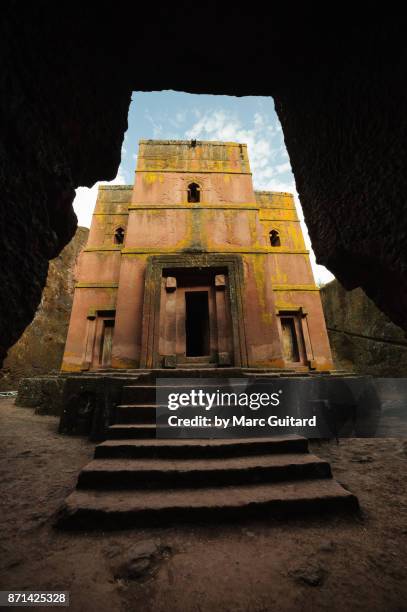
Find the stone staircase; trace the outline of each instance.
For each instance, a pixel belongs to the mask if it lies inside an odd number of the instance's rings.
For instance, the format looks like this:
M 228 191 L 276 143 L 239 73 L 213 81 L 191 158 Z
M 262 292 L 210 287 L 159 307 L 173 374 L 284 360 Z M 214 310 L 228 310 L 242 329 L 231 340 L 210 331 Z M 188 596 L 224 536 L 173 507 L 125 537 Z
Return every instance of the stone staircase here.
M 190 521 L 216 521 L 255 516 L 286 516 L 291 514 L 320 513 L 329 511 L 352 512 L 358 508 L 357 498 L 333 480 L 329 463 L 309 453 L 307 439 L 295 435 L 265 438 L 225 439 L 185 439 L 169 440 L 156 438 L 155 415 L 155 385 L 146 373 L 123 388 L 122 404 L 116 407 L 115 422 L 108 428 L 108 439 L 95 447 L 94 459 L 80 472 L 76 489 L 67 499 L 58 516 L 57 526 L 67 529 L 115 529 L 153 525 L 165 525 Z M 181 389 L 174 376 L 174 388 Z

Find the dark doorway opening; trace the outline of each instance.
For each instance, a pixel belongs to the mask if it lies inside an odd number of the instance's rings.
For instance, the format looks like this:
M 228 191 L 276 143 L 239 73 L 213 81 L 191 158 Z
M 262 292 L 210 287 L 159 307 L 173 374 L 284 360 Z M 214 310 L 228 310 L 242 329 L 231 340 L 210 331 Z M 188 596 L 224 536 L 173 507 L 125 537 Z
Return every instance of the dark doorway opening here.
M 296 362 L 300 361 L 300 357 L 298 344 L 297 337 L 295 321 L 294 317 L 283 317 L 281 321 L 283 336 L 283 345 L 284 349 L 285 357 L 289 362 Z
M 100 364 L 105 367 L 111 366 L 112 346 L 113 342 L 114 326 L 114 320 L 107 319 L 103 321 L 103 330 L 101 339 L 100 358 Z
M 185 293 L 185 318 L 186 340 L 186 356 L 194 357 L 210 355 L 209 338 L 209 303 L 207 291 L 192 291 Z

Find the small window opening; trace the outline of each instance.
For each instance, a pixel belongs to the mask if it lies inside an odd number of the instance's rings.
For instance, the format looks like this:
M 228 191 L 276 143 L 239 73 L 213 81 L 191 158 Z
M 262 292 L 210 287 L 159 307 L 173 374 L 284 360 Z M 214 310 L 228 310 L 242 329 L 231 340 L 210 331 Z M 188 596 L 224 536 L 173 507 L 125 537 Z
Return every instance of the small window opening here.
M 279 233 L 277 230 L 271 230 L 269 233 L 270 242 L 271 246 L 276 247 L 281 246 L 281 243 Z
M 125 231 L 124 230 L 122 227 L 120 227 L 116 229 L 114 235 L 114 240 L 115 244 L 123 244 L 124 242 Z
M 200 189 L 199 185 L 195 183 L 192 183 L 188 185 L 188 202 L 193 203 L 198 203 L 200 200 Z

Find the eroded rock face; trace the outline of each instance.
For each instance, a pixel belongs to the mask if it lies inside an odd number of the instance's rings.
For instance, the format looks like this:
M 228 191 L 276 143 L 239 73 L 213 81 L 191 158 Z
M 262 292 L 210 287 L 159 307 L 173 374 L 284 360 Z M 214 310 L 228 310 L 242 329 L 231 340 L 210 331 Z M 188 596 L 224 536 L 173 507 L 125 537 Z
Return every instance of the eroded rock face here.
M 16 344 L 11 348 L 0 372 L 0 389 L 5 390 L 16 389 L 20 378 L 44 374 L 60 368 L 69 323 L 76 276 L 76 260 L 79 253 L 85 246 L 89 230 L 83 227 L 79 227 L 73 239 L 63 250 L 59 256 L 50 262 L 46 286 L 43 293 L 41 302 L 33 321 Z
M 10 0 L 3 3 L 0 30 L 0 101 L 2 140 L 0 147 L 1 211 L 0 237 L 2 248 L 0 263 L 0 360 L 34 316 L 46 278 L 48 259 L 55 257 L 74 234 L 76 221 L 71 207 L 75 187 L 114 178 L 118 168 L 131 91 L 173 89 L 199 93 L 274 96 L 317 260 L 327 266 L 348 289 L 360 286 L 393 321 L 407 330 L 407 265 L 405 199 L 407 180 L 405 147 L 407 121 L 405 76 L 406 54 L 403 22 L 393 12 L 379 17 L 376 23 L 347 14 L 345 10 L 316 15 L 306 6 L 296 7 L 295 14 L 264 14 L 264 6 L 253 4 L 245 12 L 218 3 L 215 10 L 195 4 L 138 8 L 137 23 L 111 3 L 76 3 L 54 3 L 44 0 L 29 4 Z
M 332 57 L 333 70 L 329 77 L 326 66 L 313 67 L 307 73 L 307 79 L 297 79 L 297 87 L 284 87 L 275 94 L 277 111 L 281 120 L 287 147 L 306 221 L 318 263 L 325 265 L 348 290 L 360 287 L 393 322 L 407 330 L 407 220 L 405 204 L 405 193 L 407 188 L 406 157 L 403 147 L 406 138 L 407 120 L 399 111 L 407 105 L 407 87 L 400 86 L 406 67 L 406 51 L 398 49 L 398 41 L 391 38 L 391 30 L 396 37 L 396 28 L 369 27 L 362 47 L 350 43 L 353 56 L 340 64 Z M 345 40 L 339 38 L 337 51 L 346 57 L 349 51 L 344 48 Z M 390 56 L 395 59 L 389 67 Z
M 407 377 L 407 339 L 404 331 L 392 323 L 359 288 L 349 292 L 344 289 L 338 281 L 334 280 L 323 287 L 321 291 L 321 297 L 335 366 L 340 369 L 349 369 L 358 373 L 392 377 Z
M 0 309 L 0 364 L 9 347 L 15 343 L 35 314 L 47 276 L 49 260 L 57 256 L 74 235 L 77 222 L 72 206 L 76 186 L 90 186 L 102 177 L 109 181 L 115 177 L 120 160 L 121 143 L 127 126 L 127 114 L 131 90 L 129 86 L 120 84 L 112 73 L 107 87 L 102 67 L 103 61 L 100 51 L 92 51 L 92 33 L 98 25 L 85 14 L 82 25 L 73 5 L 65 19 L 47 2 L 40 1 L 36 6 L 22 6 L 20 2 L 11 1 L 5 3 L 0 24 L 0 115 L 1 119 L 0 170 L 1 193 L 0 208 L 0 280 L 1 286 Z

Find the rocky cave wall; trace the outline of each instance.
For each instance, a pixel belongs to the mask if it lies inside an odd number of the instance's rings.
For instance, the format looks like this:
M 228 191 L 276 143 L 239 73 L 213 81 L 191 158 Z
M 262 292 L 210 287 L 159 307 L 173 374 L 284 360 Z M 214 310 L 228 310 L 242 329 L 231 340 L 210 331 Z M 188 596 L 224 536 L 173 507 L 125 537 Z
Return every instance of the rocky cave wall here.
M 336 279 L 322 287 L 320 293 L 333 356 L 335 365 L 337 369 L 351 370 L 357 373 L 386 377 L 407 377 L 407 339 L 403 330 L 391 322 L 389 318 L 381 312 L 359 287 L 351 291 L 346 291 Z
M 394 11 L 360 18 L 329 6 L 312 9 L 307 5 L 265 12 L 264 5 L 253 3 L 237 10 L 226 3 L 202 6 L 194 3 L 137 7 L 137 20 L 131 19 L 127 3 L 59 3 L 43 0 L 28 4 L 18 0 L 4 1 L 0 24 L 0 104 L 2 139 L 0 146 L 1 211 L 0 238 L 2 249 L 0 260 L 0 360 L 33 318 L 46 278 L 49 258 L 55 257 L 74 234 L 76 221 L 72 208 L 75 187 L 114 178 L 118 168 L 131 91 L 170 89 L 200 93 L 273 96 L 278 113 L 317 260 L 327 266 L 348 290 L 360 286 L 395 323 L 407 330 L 407 267 L 405 197 L 407 186 L 406 155 L 406 54 L 403 21 Z
M 39 307 L 32 322 L 14 346 L 10 349 L 0 372 L 0 390 L 10 390 L 17 389 L 20 378 L 49 373 L 60 368 L 68 329 L 76 279 L 77 258 L 80 252 L 85 246 L 89 232 L 88 228 L 78 227 L 75 236 L 55 259 L 51 260 L 46 284 Z

